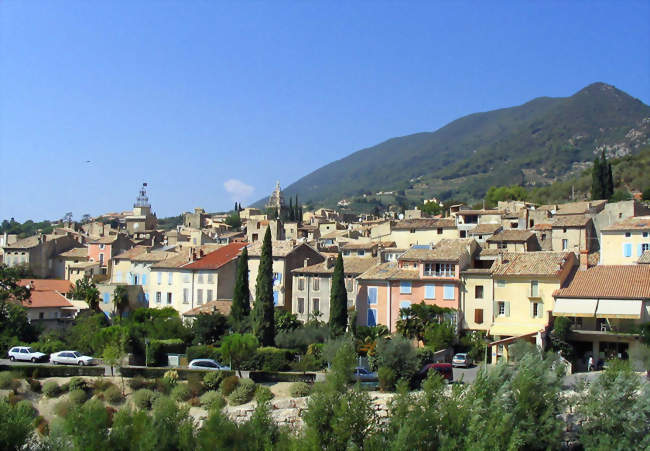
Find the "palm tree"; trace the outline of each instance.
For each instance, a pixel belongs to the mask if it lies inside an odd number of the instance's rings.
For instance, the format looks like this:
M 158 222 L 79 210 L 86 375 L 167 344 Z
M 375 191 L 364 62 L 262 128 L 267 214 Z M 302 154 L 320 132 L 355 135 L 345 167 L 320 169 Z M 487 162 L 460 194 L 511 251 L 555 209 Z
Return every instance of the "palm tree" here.
M 124 311 L 128 305 L 128 292 L 124 286 L 118 285 L 114 290 L 113 295 L 113 299 L 114 309 L 118 314 L 121 319 Z

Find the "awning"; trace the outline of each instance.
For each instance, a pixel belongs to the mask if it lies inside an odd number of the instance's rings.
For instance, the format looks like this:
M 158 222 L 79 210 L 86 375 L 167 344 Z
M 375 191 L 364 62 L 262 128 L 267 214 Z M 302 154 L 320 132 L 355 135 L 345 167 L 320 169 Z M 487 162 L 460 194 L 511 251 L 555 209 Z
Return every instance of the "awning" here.
M 518 336 L 534 333 L 544 329 L 544 325 L 537 325 L 533 324 L 529 325 L 525 325 L 509 324 L 505 323 L 503 324 L 495 324 L 490 327 L 489 331 L 489 335 L 496 336 L 505 336 L 520 337 Z
M 599 299 L 585 299 L 563 298 L 556 298 L 553 313 L 554 316 L 585 317 L 594 317 Z
M 598 303 L 598 307 L 596 311 L 596 318 L 613 318 L 636 319 L 640 319 L 643 301 L 639 300 L 609 299 L 600 299 Z

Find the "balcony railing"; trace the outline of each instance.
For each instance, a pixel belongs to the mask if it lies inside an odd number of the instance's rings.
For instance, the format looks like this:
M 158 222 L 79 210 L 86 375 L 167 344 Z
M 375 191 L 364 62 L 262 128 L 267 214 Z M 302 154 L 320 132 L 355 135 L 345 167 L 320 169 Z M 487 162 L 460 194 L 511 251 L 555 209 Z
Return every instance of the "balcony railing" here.
M 437 277 L 447 277 L 447 278 L 451 277 L 455 277 L 455 271 L 438 271 L 440 272 L 434 271 L 430 271 L 424 270 L 423 273 L 424 276 Z

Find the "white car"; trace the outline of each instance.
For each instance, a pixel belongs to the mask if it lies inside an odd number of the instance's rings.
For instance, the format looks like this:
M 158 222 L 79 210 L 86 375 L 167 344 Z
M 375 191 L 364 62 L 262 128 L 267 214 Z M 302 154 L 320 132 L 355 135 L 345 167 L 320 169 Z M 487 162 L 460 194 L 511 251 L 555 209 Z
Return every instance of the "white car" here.
M 220 370 L 230 370 L 230 367 L 222 365 L 212 359 L 194 359 L 189 363 L 188 368 L 192 369 L 213 370 L 217 371 Z
M 61 351 L 56 353 L 51 354 L 50 358 L 50 362 L 55 365 L 58 364 L 70 364 L 74 365 L 85 366 L 92 365 L 98 363 L 91 357 L 82 355 L 79 351 Z
M 21 360 L 26 361 L 30 361 L 34 363 L 45 358 L 46 354 L 39 352 L 35 351 L 30 347 L 17 346 L 10 349 L 8 353 L 9 359 L 12 361 Z

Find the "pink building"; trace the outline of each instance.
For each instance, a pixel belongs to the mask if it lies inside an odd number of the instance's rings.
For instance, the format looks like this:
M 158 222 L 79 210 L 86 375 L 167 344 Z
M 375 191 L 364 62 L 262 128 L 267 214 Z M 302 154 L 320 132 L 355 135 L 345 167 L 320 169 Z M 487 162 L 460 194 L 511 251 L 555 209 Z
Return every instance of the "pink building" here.
M 356 303 L 357 315 L 357 324 L 371 326 L 379 324 L 386 325 L 391 332 L 395 331 L 396 323 L 400 318 L 400 309 L 421 303 L 459 310 L 461 285 L 460 272 L 469 266 L 475 253 L 480 251 L 475 239 L 445 239 L 433 246 L 414 246 L 399 257 L 397 262 L 389 262 L 375 266 L 358 277 L 358 290 Z
M 113 256 L 118 255 L 132 248 L 134 244 L 125 234 L 118 234 L 116 235 L 111 235 L 94 240 L 88 241 L 88 261 L 93 262 L 99 262 L 103 273 L 105 273 L 109 262 Z

